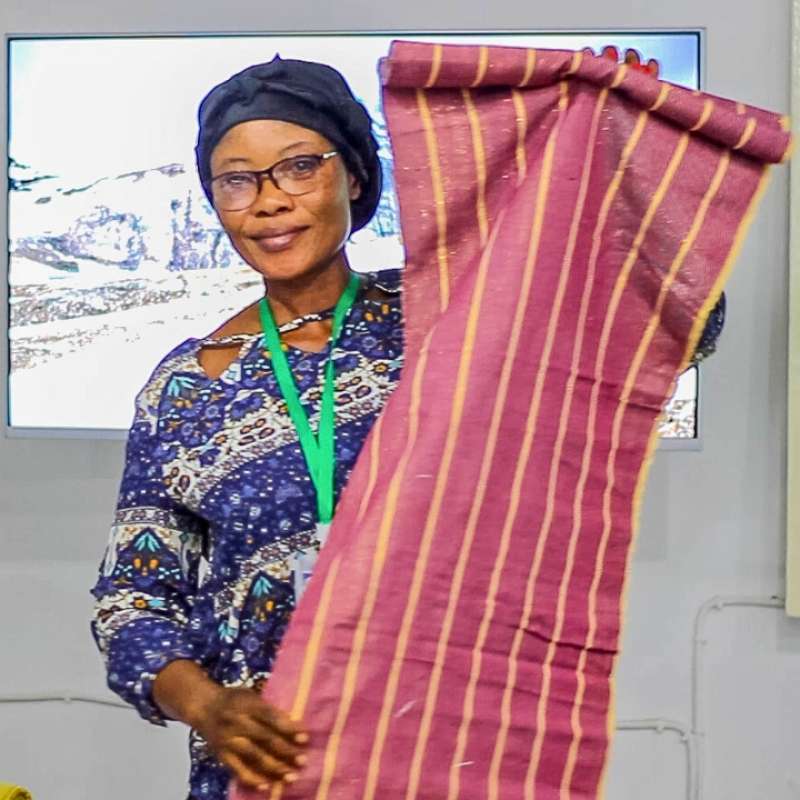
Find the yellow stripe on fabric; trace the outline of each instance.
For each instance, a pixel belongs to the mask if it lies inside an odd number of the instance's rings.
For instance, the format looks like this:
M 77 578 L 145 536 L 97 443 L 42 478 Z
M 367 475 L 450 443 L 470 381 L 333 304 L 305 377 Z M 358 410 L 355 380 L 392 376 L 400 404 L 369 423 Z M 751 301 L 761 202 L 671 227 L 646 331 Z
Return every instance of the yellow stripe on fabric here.
M 570 76 L 575 74 L 579 69 L 581 65 L 583 58 L 583 51 L 575 51 L 572 56 L 570 66 L 566 73 L 566 76 Z
M 515 117 L 517 129 L 516 160 L 518 176 L 517 184 L 519 185 L 524 181 L 527 174 L 527 165 L 526 150 L 525 146 L 527 134 L 527 113 L 523 98 L 520 92 L 514 89 L 511 93 L 515 111 Z
M 621 296 L 648 231 L 688 147 L 689 133 L 684 133 L 676 147 L 666 171 L 649 204 L 631 248 L 616 280 L 602 329 L 594 367 L 593 383 L 587 421 L 587 430 L 579 480 L 573 507 L 573 524 L 583 525 L 580 512 L 593 454 L 595 427 L 598 409 L 599 390 L 602 382 L 602 369 Z M 603 226 L 596 228 L 590 262 L 596 264 L 601 248 L 601 234 L 606 224 L 612 201 L 617 193 L 633 150 L 641 137 L 649 112 L 643 112 L 639 119 L 627 153 L 623 152 L 623 158 L 617 172 L 606 196 L 601 214 Z M 582 737 L 580 722 L 580 713 L 585 687 L 582 671 L 585 667 L 586 651 L 582 650 L 576 670 L 578 684 L 571 716 L 572 739 L 567 760 L 567 768 L 575 762 Z
M 627 64 L 623 64 L 625 63 L 619 65 L 616 71 L 613 79 L 610 85 L 610 88 L 618 88 L 623 82 L 627 74 L 628 68 Z
M 537 60 L 537 54 L 536 50 L 531 48 L 527 50 L 526 57 L 526 65 L 523 77 L 517 87 L 525 87 L 533 77 L 535 71 Z
M 757 125 L 755 118 L 751 117 L 748 120 L 741 137 L 737 143 L 733 148 L 733 150 L 738 150 L 745 146 L 750 140 L 755 132 Z
M 644 132 L 649 114 L 645 111 L 640 114 L 635 128 L 623 151 L 613 179 L 603 200 L 597 224 L 592 237 L 592 251 L 589 257 L 589 275 L 594 276 L 600 252 L 600 246 L 611 206 L 617 194 L 630 158 Z M 572 737 L 563 776 L 561 793 L 564 794 L 564 786 L 569 787 L 577 761 L 578 747 L 583 734 L 580 722 L 580 713 L 585 685 L 583 677 L 583 666 L 578 665 L 578 683 L 570 721 Z M 583 457 L 572 509 L 573 526 L 571 536 L 581 529 L 583 522 L 583 493 L 586 487 L 591 461 L 591 451 L 584 447 Z M 592 422 L 591 430 L 587 432 L 587 443 L 594 435 L 594 426 Z M 585 659 L 585 650 L 580 656 Z
M 669 95 L 670 89 L 670 84 L 666 83 L 662 83 L 662 86 L 659 95 L 654 103 L 649 110 L 654 111 L 658 110 L 664 103 Z
M 794 147 L 795 139 L 790 137 L 788 140 L 786 148 L 779 162 L 780 163 L 786 163 L 791 157 L 794 151 Z
M 448 800 L 457 800 L 460 792 L 460 772 L 474 710 L 477 683 L 481 670 L 482 652 L 493 616 L 503 568 L 510 545 L 511 533 L 510 526 L 506 525 L 501 533 L 498 553 L 493 566 L 485 609 L 472 655 L 471 671 L 462 709 L 462 718 L 457 737 L 456 748 L 450 769 Z M 556 146 L 568 100 L 568 83 L 562 81 L 558 120 L 548 139 L 545 149 L 529 248 L 529 258 L 537 259 L 548 196 Z M 512 507 L 518 507 L 521 497 L 521 482 L 519 464 L 526 463 L 537 424 L 541 395 L 543 367 L 541 366 L 526 424 L 526 433 L 524 438 L 509 502 Z M 513 512 L 509 511 L 507 519 L 513 518 Z
M 771 170 L 769 165 L 765 165 L 758 186 L 751 199 L 746 212 L 737 227 L 732 246 L 708 296 L 696 316 L 687 343 L 679 371 L 679 375 L 687 369 L 697 348 L 709 315 L 714 307 L 740 253 L 745 237 L 751 226 L 756 212 L 767 186 Z M 638 537 L 639 523 L 644 492 L 649 472 L 659 441 L 658 421 L 655 422 L 650 435 L 645 456 L 637 478 L 631 516 L 631 523 L 634 541 Z M 630 564 L 634 550 L 633 541 L 627 555 L 620 609 L 620 623 L 624 618 L 630 581 Z M 611 741 L 615 728 L 614 714 L 616 690 L 615 680 L 610 680 L 610 699 L 607 722 L 608 741 Z M 605 761 L 600 783 L 599 798 L 603 798 L 608 769 L 608 760 Z M 614 655 L 611 675 L 615 674 L 619 653 Z
M 503 362 L 479 475 L 458 558 L 454 570 L 446 609 L 439 638 L 410 769 L 405 800 L 416 799 L 422 772 L 422 764 L 429 738 L 449 640 L 455 619 L 466 570 L 487 490 L 489 476 L 493 466 L 500 426 L 503 419 L 524 320 L 528 312 L 531 290 L 538 254 L 544 215 L 534 221 L 508 344 L 503 357 Z M 543 209 L 546 201 L 546 192 L 540 183 L 537 189 L 536 209 Z M 548 144 L 545 150 L 545 170 L 549 170 L 548 161 L 552 162 L 552 145 Z
M 604 527 L 595 562 L 595 570 L 589 596 L 589 630 L 587 634 L 587 651 L 593 647 L 598 626 L 596 604 L 599 587 L 604 571 L 605 555 L 612 530 L 611 499 L 615 486 L 616 470 L 616 457 L 620 447 L 622 424 L 638 374 L 661 318 L 661 314 L 670 289 L 688 254 L 702 228 L 710 206 L 719 191 L 731 161 L 731 153 L 725 150 L 721 158 L 713 179 L 699 206 L 691 227 L 662 283 L 655 307 L 627 374 L 612 424 L 611 447 L 606 465 L 606 486 L 603 497 L 602 514 Z M 640 491 L 641 469 L 634 495 L 634 508 L 642 499 L 635 493 Z M 613 722 L 612 702 L 609 704 L 608 726 Z M 647 449 L 652 448 L 653 431 Z M 646 452 L 647 457 L 652 458 L 652 452 Z M 643 467 L 648 463 L 645 459 Z
M 551 465 L 546 500 L 546 508 L 537 542 L 533 566 L 527 584 L 531 591 L 525 602 L 524 621 L 516 628 L 508 659 L 506 681 L 501 703 L 501 717 L 488 777 L 488 800 L 500 800 L 500 772 L 512 718 L 512 697 L 517 686 L 518 656 L 527 631 L 533 604 L 533 593 L 537 581 L 545 546 L 549 537 L 555 506 L 555 497 L 561 451 L 566 434 L 583 334 L 582 326 L 588 312 L 588 301 L 591 294 L 592 285 L 587 272 L 577 332 L 573 344 L 573 359 L 572 369 L 562 403 L 561 420 Z M 546 373 L 572 268 L 575 250 L 585 207 L 589 184 L 594 164 L 595 148 L 602 115 L 610 90 L 604 88 L 599 94 L 590 124 L 578 193 L 559 276 L 559 280 L 549 322 L 543 361 Z M 516 521 L 515 517 L 508 522 L 509 531 Z M 522 474 L 528 469 L 525 462 Z
M 689 134 L 684 132 L 681 136 L 669 163 L 651 200 L 620 272 L 616 280 L 604 322 L 595 367 L 595 386 L 599 386 L 602 376 L 601 370 L 615 317 L 622 295 L 633 267 L 637 261 L 641 247 L 659 208 L 682 162 L 689 144 Z M 587 443 L 591 447 L 591 440 Z
M 735 263 L 739 256 L 746 236 L 752 224 L 758 207 L 769 183 L 769 178 L 771 174 L 771 164 L 764 164 L 761 178 L 745 213 L 737 228 L 730 251 L 720 272 L 706 300 L 697 314 L 693 324 L 679 372 L 684 372 L 690 365 L 707 322 L 708 317 L 718 301 L 724 285 L 728 279 Z M 634 508 L 637 518 L 639 507 L 635 504 Z M 640 479 L 644 484 L 644 479 L 640 475 Z M 643 493 L 644 485 L 639 490 Z
M 781 115 L 779 122 L 781 129 L 785 132 L 790 131 L 791 127 L 791 118 L 787 115 Z
M 552 670 L 552 663 L 555 656 L 557 644 L 561 637 L 565 621 L 566 599 L 575 559 L 575 554 L 580 532 L 573 529 L 573 534 L 570 539 L 565 566 L 560 585 L 556 614 L 556 624 L 552 638 L 549 644 L 543 670 L 543 685 L 538 700 L 537 725 L 546 726 L 546 716 Z M 526 780 L 526 787 L 535 783 L 536 777 L 541 756 L 541 746 L 538 751 L 534 748 Z M 683 258 L 696 239 L 697 232 L 692 229 L 694 236 L 690 241 L 685 239 L 682 246 Z M 569 787 L 565 788 L 562 782 L 561 791 L 561 800 L 569 800 Z M 524 625 L 529 624 L 529 618 L 526 618 Z M 587 649 L 593 646 L 593 643 L 587 645 Z M 539 727 L 536 734 L 539 735 Z
M 437 227 L 437 258 L 439 270 L 440 311 L 444 311 L 449 304 L 450 286 L 447 247 L 447 216 L 443 183 L 438 153 L 438 143 L 425 91 L 417 90 L 417 96 L 418 106 L 424 130 L 431 172 L 432 186 Z
M 689 135 L 684 133 L 659 187 L 649 207 L 625 264 L 616 284 L 603 332 L 605 334 L 611 328 L 607 324 L 609 319 L 615 316 L 623 288 L 626 283 L 631 270 L 637 259 L 639 251 L 658 207 L 662 201 L 681 163 L 689 141 Z M 546 705 L 540 702 L 538 706 L 535 736 L 525 784 L 525 800 L 532 800 L 535 792 L 535 776 L 540 761 L 546 727 Z M 535 589 L 533 577 L 527 582 L 525 603 L 526 613 L 525 619 L 529 621 L 533 608 L 533 593 Z M 546 669 L 543 673 L 543 683 L 542 694 L 549 694 L 549 674 Z M 607 347 L 607 342 L 601 336 L 601 349 Z M 592 390 L 600 384 L 598 380 Z M 593 393 L 592 401 L 597 402 Z M 537 558 L 540 556 L 537 547 Z
M 487 174 L 485 152 L 482 135 L 480 120 L 469 90 L 463 89 L 462 96 L 467 112 L 471 132 L 476 170 L 477 185 L 476 210 L 481 248 L 486 246 L 488 235 L 488 217 L 486 205 L 486 182 Z
M 746 109 L 745 105 L 741 102 L 737 102 L 736 105 L 736 111 L 738 115 L 743 115 L 746 113 Z
M 311 631 L 305 651 L 299 679 L 290 715 L 294 720 L 300 720 L 304 715 L 319 657 L 323 633 L 325 629 L 333 595 L 333 591 L 340 566 L 340 559 L 338 555 L 331 564 L 322 589 L 318 606 L 314 618 Z M 273 784 L 270 794 L 270 800 L 280 800 L 285 784 L 279 781 Z
M 369 455 L 369 472 L 367 486 L 362 497 L 357 516 L 357 525 L 362 522 L 367 507 L 372 497 L 377 480 L 379 470 L 380 454 L 380 443 L 383 419 L 383 414 L 380 414 L 374 426 L 371 436 Z
M 360 663 L 365 644 L 368 627 L 374 611 L 379 587 L 388 551 L 391 532 L 410 457 L 418 436 L 423 380 L 427 364 L 432 331 L 429 331 L 424 340 L 414 372 L 409 410 L 409 427 L 407 441 L 389 485 L 382 518 L 377 535 L 376 547 L 371 566 L 369 580 L 362 609 L 354 634 L 352 646 L 345 673 L 343 686 L 336 718 L 326 746 L 321 777 L 315 800 L 324 800 L 328 797 L 337 762 L 341 737 L 354 699 Z
M 714 110 L 714 103 L 712 99 L 707 99 L 704 104 L 703 110 L 700 117 L 695 125 L 689 129 L 694 132 L 701 130 L 709 120 Z
M 480 261 L 466 326 L 464 336 L 442 460 L 437 473 L 435 485 L 422 536 L 384 695 L 369 761 L 363 800 L 375 800 L 381 760 L 391 717 L 394 711 L 399 683 L 413 623 L 417 611 L 436 530 L 439 523 L 441 511 L 460 432 L 482 307 L 493 249 L 502 223 L 502 217 L 495 226 Z
M 432 88 L 437 82 L 441 69 L 443 54 L 443 46 L 439 44 L 434 45 L 431 62 L 431 67 L 428 79 L 425 84 L 425 88 Z
M 489 65 L 489 47 L 483 44 L 479 49 L 479 59 L 476 76 L 470 88 L 477 88 L 483 81 L 487 73 Z

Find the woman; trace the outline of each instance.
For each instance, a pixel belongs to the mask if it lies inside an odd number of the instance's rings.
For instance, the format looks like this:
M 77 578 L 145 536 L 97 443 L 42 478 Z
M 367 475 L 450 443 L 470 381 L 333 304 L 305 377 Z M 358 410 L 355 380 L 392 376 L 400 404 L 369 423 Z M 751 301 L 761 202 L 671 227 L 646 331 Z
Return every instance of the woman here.
M 268 676 L 287 621 L 325 532 L 317 523 L 327 522 L 369 430 L 398 379 L 403 354 L 398 272 L 387 272 L 354 281 L 343 247 L 349 234 L 369 222 L 380 195 L 380 166 L 368 116 L 337 72 L 320 64 L 277 60 L 248 69 L 212 90 L 201 106 L 197 159 L 201 182 L 236 250 L 265 280 L 266 300 L 247 308 L 207 338 L 184 341 L 162 361 L 139 396 L 130 435 L 116 521 L 98 584 L 94 633 L 108 664 L 109 685 L 154 723 L 174 718 L 191 725 L 191 798 L 224 798 L 231 774 L 250 787 L 266 789 L 273 781 L 292 782 L 302 767 L 307 736 L 301 723 L 263 702 L 255 691 Z M 324 441 L 335 384 L 335 468 L 331 476 Z M 711 352 L 721 324 L 721 310 L 714 314 L 697 357 Z M 301 404 L 311 420 L 311 434 L 291 396 L 294 379 Z M 334 350 L 335 382 L 326 367 Z
M 403 349 L 398 272 L 390 271 L 359 278 L 350 271 L 344 246 L 351 233 L 367 224 L 377 205 L 381 188 L 381 169 L 368 115 L 336 71 L 324 65 L 279 59 L 249 68 L 213 89 L 200 105 L 197 162 L 201 182 L 237 252 L 265 281 L 265 300 L 238 313 L 209 337 L 184 341 L 163 359 L 138 397 L 114 527 L 97 586 L 93 632 L 107 663 L 109 685 L 153 723 L 175 718 L 191 725 L 191 798 L 225 798 L 231 774 L 248 786 L 265 789 L 276 780 L 293 781 L 304 762 L 303 750 L 308 740 L 301 723 L 263 702 L 256 691 L 269 674 L 286 623 L 324 536 L 324 527 L 372 425 L 399 377 Z M 332 456 L 335 396 L 335 451 Z

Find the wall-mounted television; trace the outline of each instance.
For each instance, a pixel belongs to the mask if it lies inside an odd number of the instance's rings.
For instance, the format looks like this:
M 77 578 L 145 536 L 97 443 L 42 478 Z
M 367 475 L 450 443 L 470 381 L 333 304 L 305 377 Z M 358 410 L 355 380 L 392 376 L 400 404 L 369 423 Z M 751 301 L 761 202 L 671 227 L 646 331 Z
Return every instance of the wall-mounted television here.
M 349 251 L 352 266 L 359 271 L 402 266 L 403 254 L 392 176 L 392 157 L 382 113 L 376 64 L 394 38 L 570 49 L 632 48 L 660 63 L 662 78 L 696 89 L 700 84 L 700 34 L 663 32 L 646 34 L 524 33 L 449 35 L 334 35 L 9 38 L 8 245 L 9 323 L 8 427 L 11 432 L 64 431 L 90 435 L 124 431 L 131 421 L 134 396 L 162 356 L 180 341 L 208 333 L 263 292 L 259 277 L 242 262 L 230 245 L 200 187 L 194 165 L 197 105 L 211 87 L 250 64 L 269 61 L 274 55 L 327 62 L 341 71 L 373 115 L 386 178 L 384 196 L 371 225 L 353 236 Z M 691 439 L 697 436 L 697 369 L 683 375 L 661 427 L 662 437 Z

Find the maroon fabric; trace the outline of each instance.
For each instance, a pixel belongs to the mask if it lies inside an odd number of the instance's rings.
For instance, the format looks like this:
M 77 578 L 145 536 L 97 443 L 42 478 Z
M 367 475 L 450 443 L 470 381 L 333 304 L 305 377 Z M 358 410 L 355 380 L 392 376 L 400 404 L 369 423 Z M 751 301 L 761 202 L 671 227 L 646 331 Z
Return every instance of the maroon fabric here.
M 699 337 L 703 320 L 718 296 L 764 179 L 765 163 L 783 160 L 790 144 L 785 121 L 776 115 L 666 84 L 587 53 L 396 43 L 383 65 L 384 101 L 393 146 L 407 261 L 404 281 L 407 346 L 403 379 L 372 433 L 350 480 L 309 590 L 295 613 L 265 697 L 305 719 L 313 737 L 309 764 L 296 785 L 273 791 L 273 797 L 351 800 L 543 800 L 598 796 L 611 734 L 613 673 L 619 645 L 623 593 L 635 519 L 660 411 Z

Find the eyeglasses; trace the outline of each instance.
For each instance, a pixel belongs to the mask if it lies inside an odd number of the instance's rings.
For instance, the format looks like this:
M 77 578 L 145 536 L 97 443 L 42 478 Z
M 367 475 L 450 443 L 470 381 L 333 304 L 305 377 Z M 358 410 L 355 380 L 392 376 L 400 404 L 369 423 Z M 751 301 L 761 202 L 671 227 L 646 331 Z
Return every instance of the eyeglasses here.
M 329 159 L 338 154 L 338 150 L 320 154 L 304 154 L 286 158 L 263 170 L 232 171 L 218 175 L 211 180 L 211 192 L 215 208 L 222 211 L 236 211 L 246 209 L 255 202 L 261 191 L 264 179 L 268 178 L 276 188 L 290 195 L 297 196 L 312 192 L 320 185 L 321 167 Z

